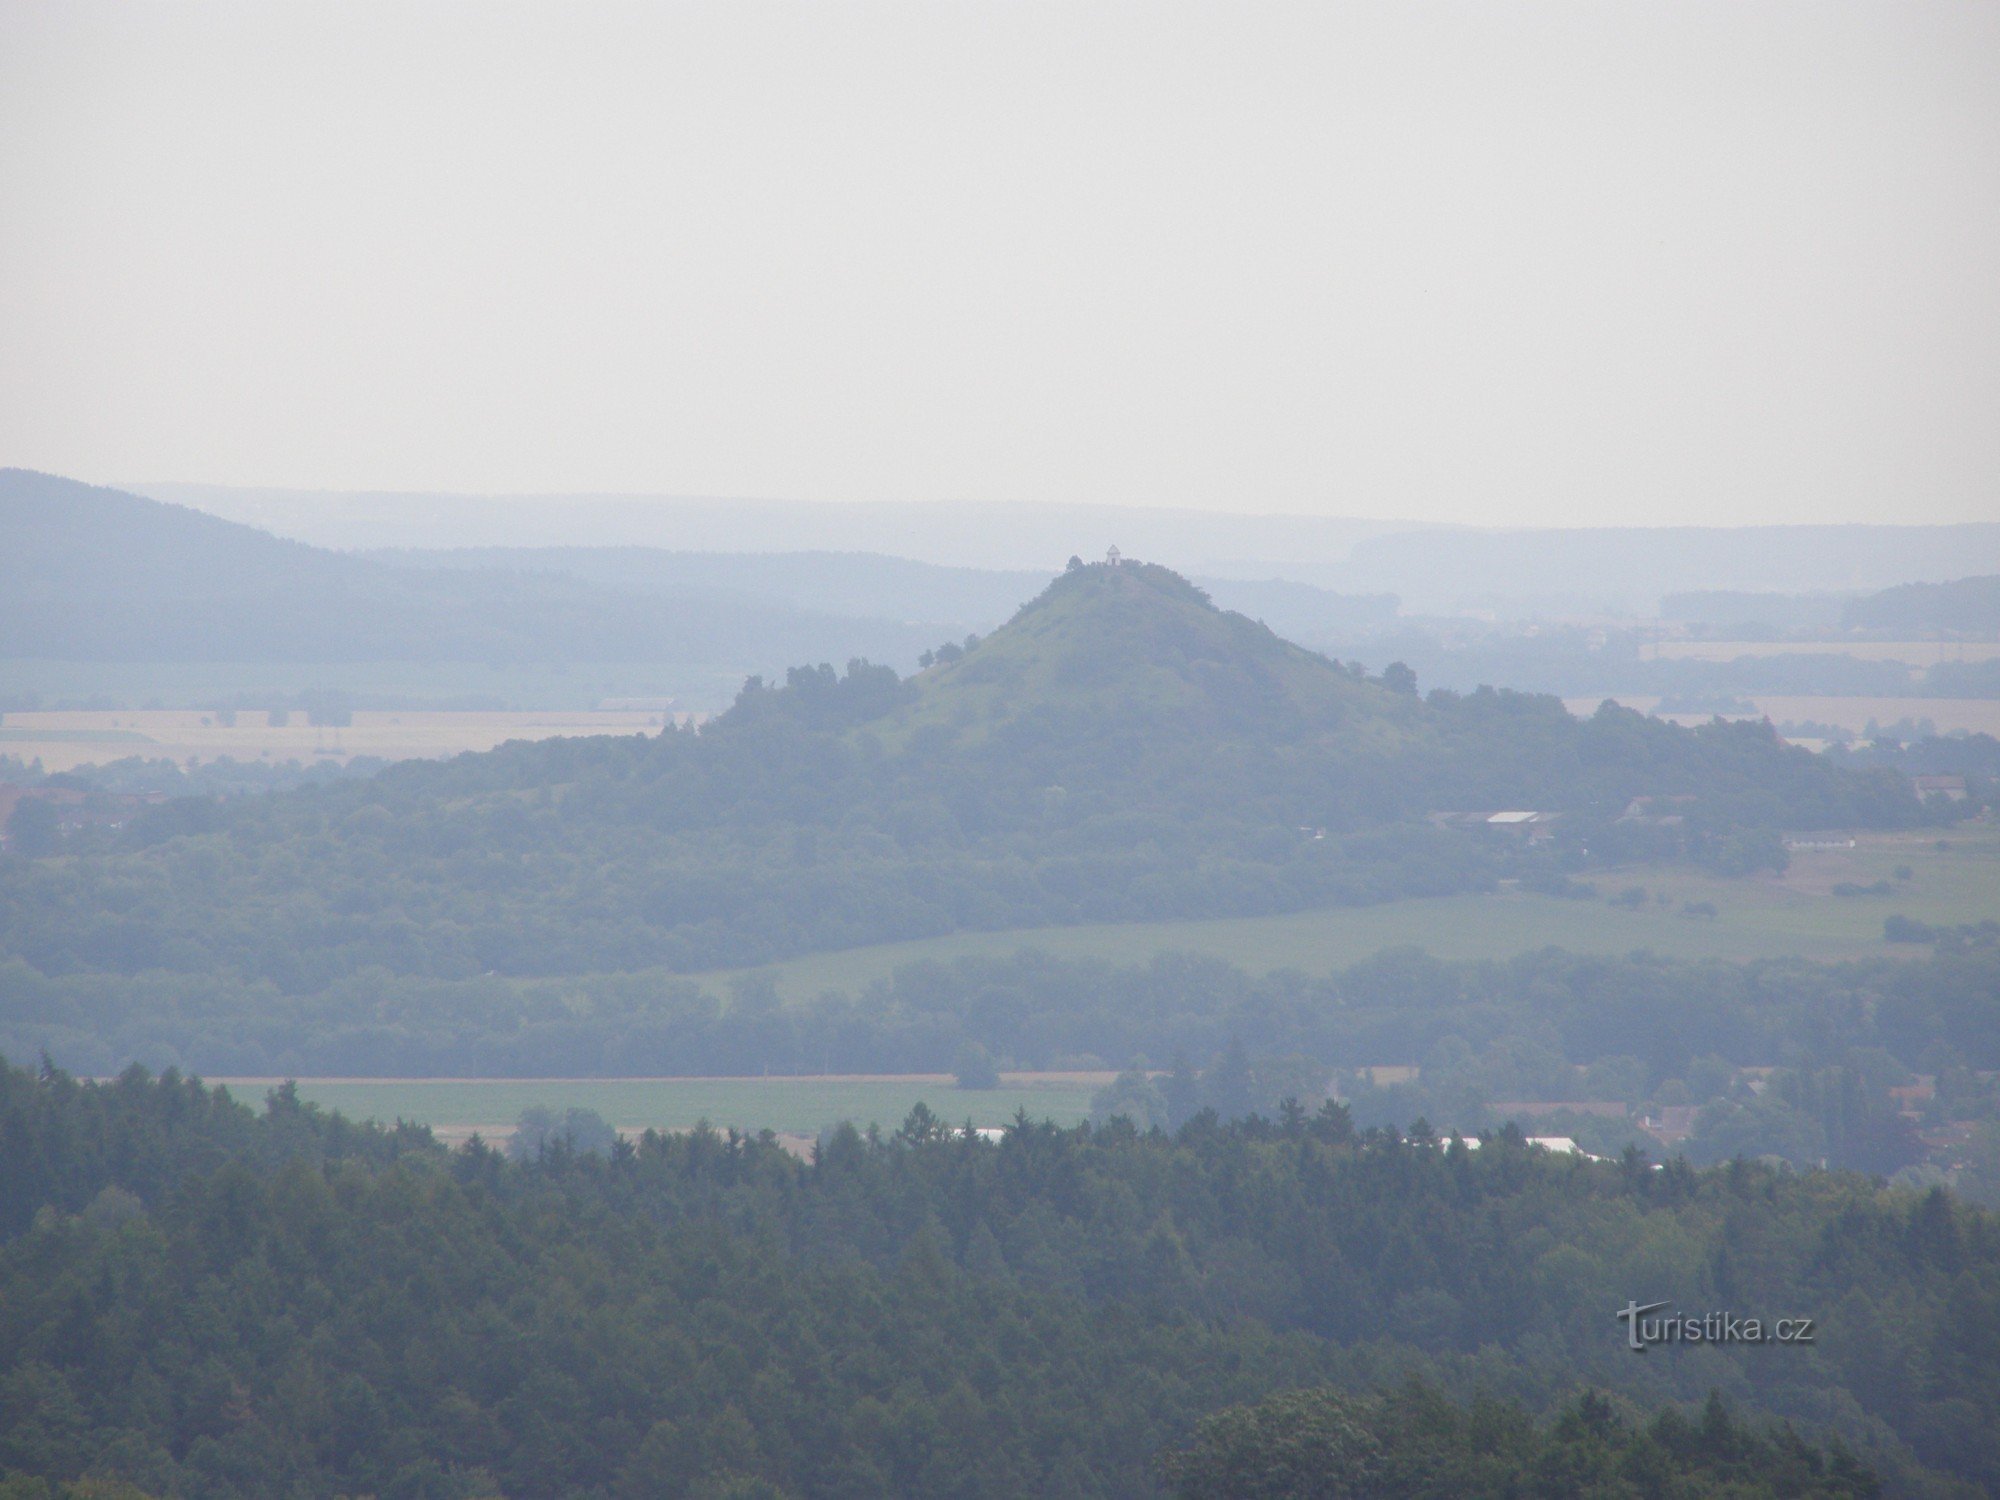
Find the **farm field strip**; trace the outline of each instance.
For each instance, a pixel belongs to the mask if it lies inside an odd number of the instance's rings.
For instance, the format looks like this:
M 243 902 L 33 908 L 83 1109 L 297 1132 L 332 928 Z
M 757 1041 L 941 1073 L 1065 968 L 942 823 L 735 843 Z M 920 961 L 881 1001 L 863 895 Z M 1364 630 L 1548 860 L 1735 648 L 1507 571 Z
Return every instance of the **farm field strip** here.
M 1978 662 L 2000 658 L 2000 642 L 1923 640 L 1896 642 L 1872 641 L 1768 642 L 1746 641 L 1659 641 L 1639 648 L 1640 659 L 1683 660 L 1726 662 L 1745 657 L 1774 657 L 1792 655 L 1844 655 L 1858 660 L 1899 661 L 1919 669 L 1945 662 Z
M 387 759 L 440 758 L 466 751 L 486 751 L 510 740 L 536 740 L 561 736 L 657 733 L 668 715 L 658 711 L 631 710 L 443 711 L 354 711 L 351 724 L 338 727 L 312 726 L 297 712 L 284 725 L 272 726 L 263 710 L 240 711 L 233 726 L 199 710 L 112 710 L 104 711 L 12 711 L 0 726 L 0 750 L 25 760 L 39 758 L 50 772 L 134 756 L 209 761 L 228 757 L 240 761 L 347 761 L 362 755 Z
M 2000 918 L 2000 828 L 1975 824 L 1943 833 L 1946 849 L 1936 848 L 1940 833 L 1863 835 L 1853 850 L 1798 850 L 1785 877 L 1722 879 L 1684 868 L 1595 871 L 1588 876 L 1603 898 L 1640 886 L 1649 898 L 1639 909 L 1509 890 L 1267 916 L 972 932 L 805 956 L 752 971 L 728 970 L 693 976 L 719 993 L 746 971 L 769 974 L 785 1000 L 804 1002 L 826 989 L 856 993 L 906 964 L 1035 950 L 1060 958 L 1138 965 L 1169 951 L 1212 957 L 1258 974 L 1286 967 L 1319 974 L 1400 946 L 1417 946 L 1445 959 L 1500 959 L 1550 946 L 1588 953 L 1624 954 L 1643 949 L 1676 958 L 1758 959 L 1797 956 L 1820 960 L 1921 954 L 1930 950 L 1885 942 L 1882 921 L 1894 913 L 1941 925 Z M 1893 886 L 1888 896 L 1842 897 L 1831 893 L 1836 884 L 1872 885 L 1885 879 Z M 1714 919 L 1683 916 L 1687 902 L 1714 904 Z M 1912 868 L 1910 881 L 1894 877 L 1900 866 Z
M 1088 1116 L 1090 1098 L 1106 1074 L 1007 1074 L 997 1090 L 960 1090 L 948 1075 L 841 1077 L 591 1079 L 406 1079 L 302 1078 L 295 1081 L 301 1099 L 358 1120 L 412 1121 L 459 1136 L 472 1127 L 504 1133 L 531 1106 L 592 1109 L 620 1130 L 683 1130 L 705 1120 L 714 1127 L 807 1136 L 843 1121 L 894 1129 L 920 1100 L 947 1121 L 1001 1127 L 1023 1108 L 1031 1118 L 1071 1126 Z M 254 1107 L 282 1079 L 270 1078 L 209 1078 Z

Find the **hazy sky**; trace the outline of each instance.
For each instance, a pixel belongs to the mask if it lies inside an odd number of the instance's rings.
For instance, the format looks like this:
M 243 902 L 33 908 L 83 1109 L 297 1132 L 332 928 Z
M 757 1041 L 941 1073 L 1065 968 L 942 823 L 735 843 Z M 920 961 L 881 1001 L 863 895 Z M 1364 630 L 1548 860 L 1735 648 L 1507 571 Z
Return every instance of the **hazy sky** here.
M 1045 499 L 1527 524 L 2000 518 L 2000 6 L 1988 3 L 1317 3 L 540 4 L 51 4 L 0 0 L 0 460 L 95 479 L 478 491 L 627 491 L 838 499 Z

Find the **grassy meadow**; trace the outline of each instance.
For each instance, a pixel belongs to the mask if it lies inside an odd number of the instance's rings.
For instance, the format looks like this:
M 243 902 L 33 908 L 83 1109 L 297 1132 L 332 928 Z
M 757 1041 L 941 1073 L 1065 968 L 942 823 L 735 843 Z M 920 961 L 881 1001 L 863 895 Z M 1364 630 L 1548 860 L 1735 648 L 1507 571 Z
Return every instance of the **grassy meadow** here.
M 476 1128 L 489 1137 L 504 1137 L 525 1108 L 590 1108 L 622 1131 L 688 1129 L 703 1120 L 716 1127 L 807 1137 L 842 1121 L 894 1129 L 920 1100 L 946 1119 L 987 1127 L 1002 1126 L 1023 1108 L 1031 1117 L 1073 1126 L 1088 1115 L 1091 1094 L 1109 1080 L 1110 1074 L 1007 1074 L 994 1090 L 960 1090 L 947 1075 L 774 1078 L 524 1079 L 299 1079 L 301 1098 L 355 1119 L 406 1120 L 429 1125 L 448 1139 L 462 1139 Z M 221 1079 L 236 1097 L 255 1105 L 279 1079 Z
M 1861 835 L 1854 850 L 1797 850 L 1785 877 L 1720 878 L 1689 869 L 1594 872 L 1599 900 L 1566 899 L 1511 890 L 1259 917 L 1038 928 L 947 936 L 812 955 L 767 967 L 783 997 L 797 1001 L 829 989 L 854 992 L 910 963 L 1035 948 L 1063 958 L 1097 958 L 1120 964 L 1142 963 L 1167 950 L 1207 955 L 1258 973 L 1287 967 L 1313 972 L 1345 966 L 1390 947 L 1414 945 L 1449 959 L 1499 958 L 1554 945 L 1575 951 L 1621 954 L 1643 949 L 1674 957 L 1747 959 L 1795 955 L 1827 960 L 1921 951 L 1883 941 L 1883 919 L 1896 912 L 1936 924 L 2000 919 L 2000 827 L 1976 825 L 1945 834 L 1915 833 Z M 1870 885 L 1890 880 L 1893 895 L 1839 896 L 1836 884 Z M 1645 905 L 1629 909 L 1604 900 L 1636 885 L 1648 892 Z M 1714 904 L 1714 919 L 1684 916 L 1688 902 Z M 697 976 L 721 989 L 743 971 Z M 1904 865 L 1913 872 L 1907 881 L 1893 873 Z
M 1797 850 L 1784 878 L 1722 879 L 1687 870 L 1598 873 L 1598 900 L 1562 899 L 1514 891 L 1255 918 L 1049 928 L 970 934 L 815 955 L 768 968 L 784 998 L 803 1001 L 826 989 L 856 991 L 907 963 L 1034 947 L 1060 957 L 1140 964 L 1167 950 L 1205 954 L 1259 973 L 1285 967 L 1317 972 L 1349 964 L 1388 947 L 1411 944 L 1448 958 L 1503 957 L 1553 944 L 1584 952 L 1622 953 L 1642 949 L 1687 958 L 1809 957 L 1831 959 L 1929 951 L 1882 941 L 1883 917 L 1897 912 L 1938 924 L 2000 918 L 2000 828 L 1977 825 L 1943 835 L 1865 835 L 1853 849 Z M 621 1131 L 686 1129 L 701 1121 L 747 1131 L 769 1129 L 800 1143 L 841 1120 L 893 1128 L 920 1099 L 946 1119 L 998 1127 L 1023 1108 L 1032 1117 L 1070 1125 L 1087 1116 L 1091 1096 L 1108 1074 L 1006 1074 L 997 1090 L 965 1092 L 946 1075 L 599 1079 L 300 1079 L 304 1099 L 359 1119 L 412 1120 L 459 1141 L 475 1131 L 501 1139 L 528 1106 L 592 1108 Z M 278 1079 L 223 1079 L 239 1097 L 255 1103 Z M 1836 896 L 1835 885 L 1868 886 L 1885 879 L 1892 895 Z M 1628 907 L 1605 900 L 1637 885 L 1647 891 L 1644 904 Z M 698 976 L 721 992 L 744 970 Z M 1716 906 L 1714 919 L 1684 916 L 1688 901 Z

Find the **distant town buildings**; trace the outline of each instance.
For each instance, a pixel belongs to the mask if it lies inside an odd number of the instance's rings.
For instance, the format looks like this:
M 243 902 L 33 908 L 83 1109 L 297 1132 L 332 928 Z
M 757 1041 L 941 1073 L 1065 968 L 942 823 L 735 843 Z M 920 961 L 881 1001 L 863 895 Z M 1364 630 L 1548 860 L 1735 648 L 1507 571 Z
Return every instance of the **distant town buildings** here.
M 1563 815 L 1558 812 L 1524 809 L 1507 809 L 1491 811 L 1433 811 L 1426 816 L 1435 827 L 1471 830 L 1481 828 L 1517 836 L 1531 842 L 1539 842 L 1554 836 L 1555 825 Z
M 1677 826 L 1684 822 L 1685 814 L 1677 809 L 1697 800 L 1691 795 L 1684 794 L 1672 796 L 1640 795 L 1630 800 L 1617 821 L 1621 823 L 1660 827 Z
M 87 827 L 122 828 L 140 808 L 167 801 L 165 793 L 132 794 L 110 793 L 62 784 L 29 786 L 0 782 L 0 851 L 9 847 L 9 829 L 16 811 L 23 802 L 44 802 L 55 811 L 55 829 L 66 836 Z

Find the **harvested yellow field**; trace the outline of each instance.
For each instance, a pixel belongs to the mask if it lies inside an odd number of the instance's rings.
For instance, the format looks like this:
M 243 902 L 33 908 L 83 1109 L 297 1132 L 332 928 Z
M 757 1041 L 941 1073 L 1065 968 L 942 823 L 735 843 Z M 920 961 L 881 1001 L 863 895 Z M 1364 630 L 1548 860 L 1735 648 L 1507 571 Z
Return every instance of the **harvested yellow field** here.
M 1743 657 L 1773 657 L 1791 655 L 1844 655 L 1860 660 L 1901 662 L 1916 668 L 1926 668 L 1945 662 L 1979 662 L 2000 658 L 2000 642 L 1917 641 L 1899 642 L 1852 642 L 1659 641 L 1640 648 L 1641 659 L 1729 662 Z
M 1884 728 L 1904 720 L 1930 720 L 1940 735 L 1959 731 L 2000 735 L 2000 700 L 1899 697 L 1787 696 L 1756 696 L 1745 699 L 1754 705 L 1758 715 L 1779 723 L 1813 723 L 1833 725 L 1860 735 L 1871 719 Z M 1661 700 L 1658 696 L 1618 695 L 1615 701 L 1644 713 L 1652 713 Z M 1601 700 L 1596 698 L 1565 699 L 1566 706 L 1575 714 L 1587 715 L 1595 710 Z M 1661 717 L 1686 725 L 1706 723 L 1710 714 L 1668 714 Z
M 296 711 L 284 725 L 272 725 L 263 711 L 239 711 L 232 726 L 200 710 L 114 710 L 110 711 L 8 712 L 0 722 L 0 752 L 25 760 L 40 759 L 46 771 L 57 772 L 134 756 L 203 762 L 225 758 L 273 763 L 325 761 L 343 763 L 361 755 L 387 759 L 442 758 L 466 751 L 485 751 L 511 740 L 536 740 L 561 736 L 657 733 L 668 718 L 684 721 L 689 715 L 637 710 L 457 711 L 354 711 L 350 725 L 315 727 Z

